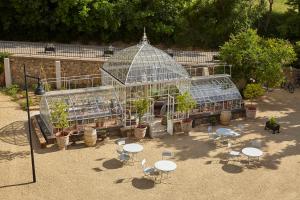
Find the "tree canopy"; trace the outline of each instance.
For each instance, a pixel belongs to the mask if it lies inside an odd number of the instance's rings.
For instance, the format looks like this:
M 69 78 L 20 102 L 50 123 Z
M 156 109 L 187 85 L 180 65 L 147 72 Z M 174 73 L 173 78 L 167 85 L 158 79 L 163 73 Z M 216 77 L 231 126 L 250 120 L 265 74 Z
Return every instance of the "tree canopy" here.
M 232 65 L 232 76 L 236 81 L 239 79 L 244 79 L 246 83 L 251 83 L 253 80 L 262 84 L 266 84 L 270 87 L 276 86 L 282 79 L 282 67 L 289 65 L 296 60 L 296 54 L 292 45 L 288 41 L 280 39 L 267 39 L 263 38 L 258 35 L 256 30 L 248 29 L 249 30 L 231 36 L 230 40 L 223 45 L 220 49 L 220 55 L 222 60 Z

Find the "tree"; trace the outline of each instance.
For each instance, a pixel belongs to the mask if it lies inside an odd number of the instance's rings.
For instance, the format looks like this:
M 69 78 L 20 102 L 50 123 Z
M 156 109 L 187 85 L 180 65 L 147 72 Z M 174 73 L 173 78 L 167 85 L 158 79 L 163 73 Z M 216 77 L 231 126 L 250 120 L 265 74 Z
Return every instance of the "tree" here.
M 190 93 L 186 92 L 184 92 L 176 97 L 177 103 L 177 110 L 185 115 L 186 119 L 184 120 L 188 120 L 187 118 L 188 114 L 192 109 L 196 107 L 196 102 L 193 98 Z
M 290 9 L 298 13 L 299 15 L 300 13 L 300 0 L 287 0 L 286 4 L 290 6 Z
M 240 79 L 244 79 L 246 83 L 250 83 L 253 79 L 258 82 L 262 84 L 266 84 L 270 87 L 276 86 L 276 84 L 280 82 L 282 77 L 282 67 L 287 66 L 292 63 L 296 59 L 296 55 L 292 45 L 287 41 L 280 39 L 265 39 L 259 36 L 255 30 L 250 29 L 236 35 L 232 35 L 229 41 L 227 42 L 221 47 L 220 52 L 221 59 L 225 62 L 233 66 L 232 71 L 232 76 L 235 81 L 238 81 Z
M 63 101 L 58 101 L 54 103 L 50 114 L 52 123 L 53 123 L 58 130 L 62 132 L 62 136 L 64 133 L 64 128 L 66 128 L 69 126 L 68 119 L 68 105 Z
M 138 99 L 133 102 L 133 104 L 136 110 L 136 112 L 138 116 L 139 121 L 138 123 L 138 127 L 142 127 L 142 118 L 147 111 L 149 107 L 149 100 L 148 100 L 144 98 L 145 99 Z

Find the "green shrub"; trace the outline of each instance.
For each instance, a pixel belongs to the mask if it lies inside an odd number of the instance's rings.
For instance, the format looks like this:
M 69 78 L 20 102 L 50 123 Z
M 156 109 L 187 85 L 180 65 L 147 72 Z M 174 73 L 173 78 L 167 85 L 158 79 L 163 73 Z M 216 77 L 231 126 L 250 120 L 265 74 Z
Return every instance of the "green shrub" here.
M 275 118 L 275 117 L 272 116 L 269 120 L 269 122 L 271 125 L 275 125 L 277 122 Z
M 185 114 L 185 117 L 187 117 L 188 112 L 189 112 L 194 108 L 196 107 L 196 102 L 193 98 L 190 93 L 186 92 L 185 92 L 181 94 L 176 97 L 177 103 L 177 111 L 178 111 Z
M 25 100 L 20 103 L 22 104 L 20 104 L 22 109 L 25 110 L 27 110 L 27 105 L 26 98 Z M 33 102 L 31 98 L 29 98 L 28 104 L 29 102 L 29 107 L 32 106 Z
M 5 94 L 6 94 L 14 98 L 17 98 L 17 94 L 20 90 L 19 86 L 15 84 L 14 84 L 10 86 L 4 90 Z
M 63 129 L 68 127 L 69 126 L 68 119 L 68 108 L 69 106 L 63 101 L 57 101 L 51 106 L 51 110 L 50 114 L 51 116 L 51 120 L 55 127 L 59 130 L 63 130 Z
M 243 93 L 245 98 L 248 99 L 250 99 L 252 105 L 253 100 L 263 95 L 265 91 L 260 84 L 253 84 L 255 83 L 246 85 L 246 87 Z

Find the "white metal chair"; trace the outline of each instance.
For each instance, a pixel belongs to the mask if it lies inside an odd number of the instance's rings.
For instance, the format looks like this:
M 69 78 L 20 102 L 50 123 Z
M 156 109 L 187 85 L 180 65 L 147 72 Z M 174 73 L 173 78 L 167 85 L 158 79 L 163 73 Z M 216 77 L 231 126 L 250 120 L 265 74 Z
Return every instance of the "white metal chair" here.
M 212 126 L 208 126 L 208 133 L 211 133 L 212 131 Z
M 171 151 L 165 150 L 162 152 L 162 160 L 164 160 L 172 157 L 173 155 Z
M 128 154 L 122 153 L 118 155 L 120 156 L 118 157 L 120 161 L 124 164 L 126 164 L 128 161 L 129 163 L 130 157 Z
M 120 154 L 125 153 L 123 149 L 123 145 L 125 145 L 125 140 L 121 140 L 121 139 L 116 143 L 118 144 L 117 148 L 117 152 Z
M 141 164 L 143 171 L 144 175 L 147 176 L 152 176 L 157 175 L 155 174 L 156 170 L 154 167 L 146 167 L 146 159 L 143 159 L 141 163 Z
M 232 146 L 232 142 L 231 144 L 229 141 L 227 146 L 229 150 L 228 157 L 229 155 L 228 160 L 229 161 L 233 159 L 238 158 L 241 156 L 241 153 L 238 151 L 231 150 Z
M 215 144 L 217 145 L 220 141 L 221 139 L 221 137 L 214 133 L 209 133 L 208 136 L 209 136 L 209 140 Z
M 239 123 L 237 127 L 241 135 L 242 134 L 243 134 L 244 129 L 244 125 L 240 124 Z
M 251 146 L 257 148 L 261 148 L 262 146 L 261 141 L 259 140 L 255 140 L 251 142 Z

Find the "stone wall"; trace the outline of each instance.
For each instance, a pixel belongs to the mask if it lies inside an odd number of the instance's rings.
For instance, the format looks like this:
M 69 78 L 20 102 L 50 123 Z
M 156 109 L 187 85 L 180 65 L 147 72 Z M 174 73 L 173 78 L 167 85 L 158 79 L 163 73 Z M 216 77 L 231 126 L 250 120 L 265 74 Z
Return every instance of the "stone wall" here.
M 62 58 L 42 57 L 38 57 L 10 56 L 10 63 L 12 82 L 13 84 L 24 85 L 24 79 L 23 66 L 25 63 L 26 67 L 27 73 L 33 76 L 39 76 L 44 79 L 56 78 L 56 72 L 55 61 L 61 61 L 61 76 L 63 77 L 78 76 L 96 74 L 100 74 L 99 67 L 103 65 L 103 61 L 91 60 L 87 60 L 72 58 Z M 30 85 L 37 82 L 32 80 L 28 80 Z

